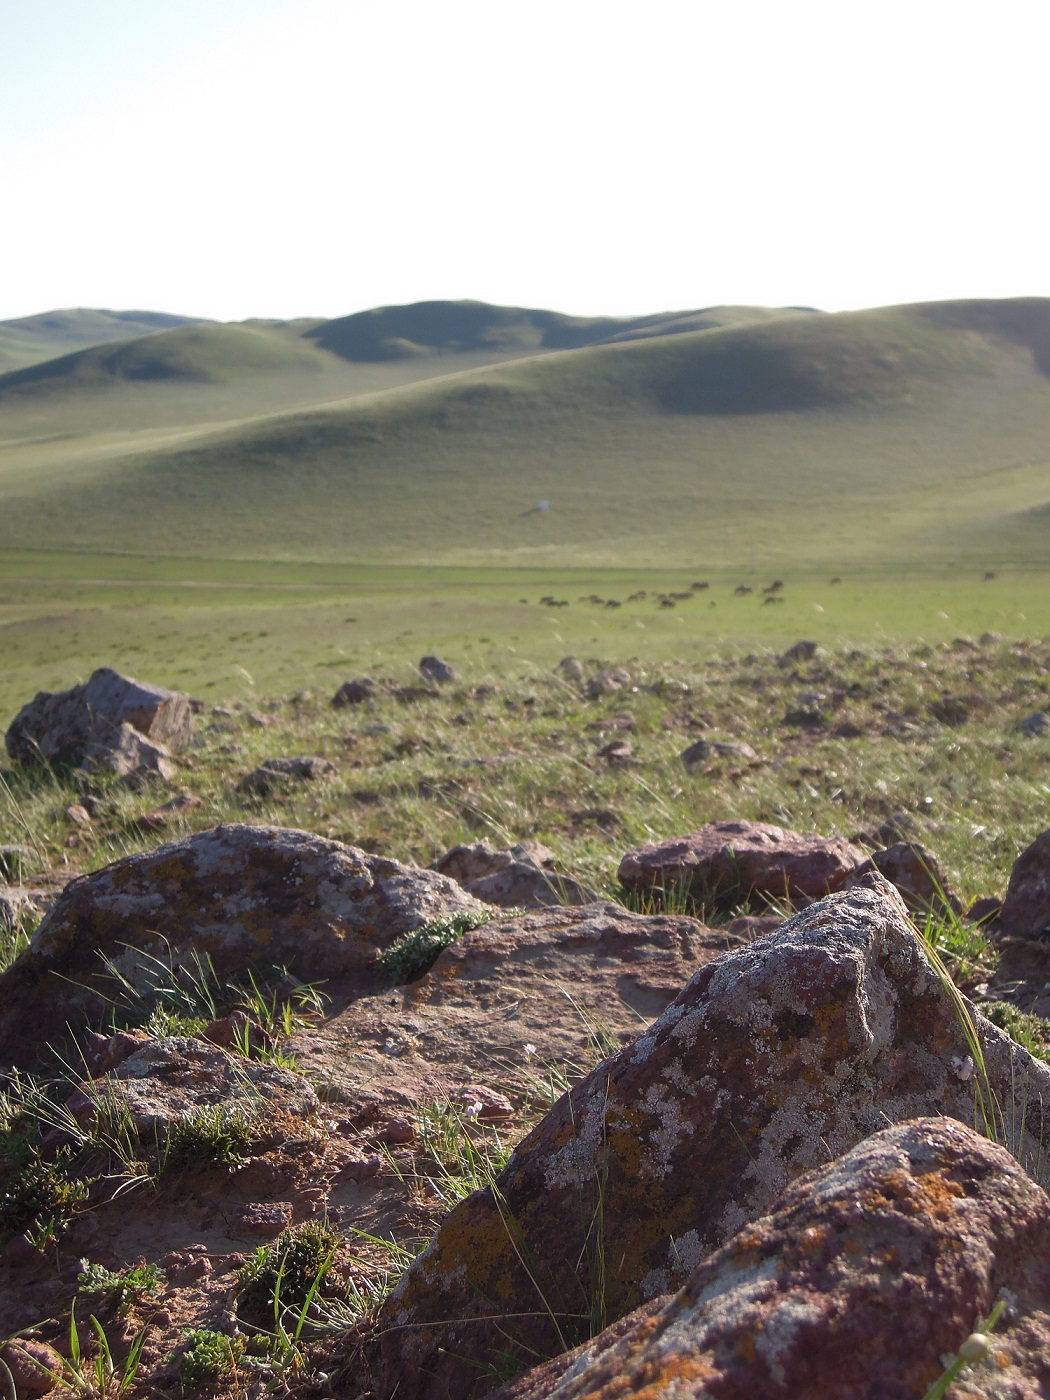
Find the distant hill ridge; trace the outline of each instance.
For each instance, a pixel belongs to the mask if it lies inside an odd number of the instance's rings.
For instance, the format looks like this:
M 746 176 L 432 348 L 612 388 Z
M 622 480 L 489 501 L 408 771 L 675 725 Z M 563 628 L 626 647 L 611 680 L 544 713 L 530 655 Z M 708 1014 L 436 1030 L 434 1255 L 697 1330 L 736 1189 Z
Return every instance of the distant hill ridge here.
M 569 562 L 817 559 L 1050 558 L 1050 299 L 950 301 L 827 315 L 803 308 L 724 307 L 631 318 L 585 317 L 474 302 L 427 302 L 323 320 L 186 323 L 71 353 L 0 377 L 0 542 L 261 558 Z

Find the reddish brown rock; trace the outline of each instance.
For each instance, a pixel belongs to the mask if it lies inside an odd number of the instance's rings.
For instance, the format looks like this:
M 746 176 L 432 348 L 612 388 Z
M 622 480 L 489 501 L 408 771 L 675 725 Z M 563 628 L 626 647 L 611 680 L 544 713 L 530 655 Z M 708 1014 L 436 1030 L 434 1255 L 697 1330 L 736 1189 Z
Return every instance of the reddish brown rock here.
M 849 877 L 847 883 L 863 878 L 870 870 L 876 870 L 896 888 L 911 911 L 918 914 L 947 912 L 957 915 L 962 914 L 962 905 L 952 890 L 934 855 L 923 845 L 910 841 L 901 841 L 884 849 L 874 851 L 868 860 Z
M 179 819 L 188 816 L 191 812 L 203 810 L 205 804 L 202 799 L 188 793 L 181 793 L 148 812 L 137 817 L 134 824 L 138 829 L 148 832 L 157 832 L 177 823 Z
M 865 853 L 841 837 L 827 837 L 814 833 L 798 833 L 769 824 L 740 821 L 713 822 L 686 836 L 650 843 L 627 852 L 619 864 L 618 879 L 629 890 L 643 892 L 655 888 L 687 890 L 699 898 L 739 899 L 750 895 L 775 899 L 818 898 L 840 887 L 848 875 L 865 861 Z
M 1006 1151 L 962 1125 L 945 1119 L 921 1119 L 877 1133 L 837 1161 L 799 1180 L 784 1193 L 773 1212 L 753 1222 L 694 1269 L 684 1289 L 658 1306 L 649 1304 L 572 1353 L 532 1371 L 494 1393 L 489 1400 L 697 1400 L 791 1396 L 814 1400 L 917 1400 L 942 1373 L 942 1356 L 958 1352 L 975 1325 L 1001 1298 L 1008 1302 L 986 1360 L 972 1361 L 950 1393 L 964 1396 L 1038 1397 L 1050 1393 L 1050 1276 L 1044 1264 L 1050 1244 L 1050 1200 Z
M 168 690 L 126 677 L 107 667 L 96 670 L 87 682 L 62 692 L 41 692 L 20 710 L 6 732 L 6 746 L 11 758 L 22 761 L 81 762 L 94 746 L 109 747 L 123 724 L 174 754 L 186 749 L 191 735 L 192 715 L 189 697 L 184 692 Z
M 60 1380 L 67 1378 L 68 1367 L 60 1355 L 51 1347 L 45 1343 L 26 1338 L 19 1338 L 6 1343 L 0 1351 L 0 1361 L 9 1371 L 19 1395 L 43 1395 L 56 1388 Z
M 973 1123 L 977 1077 L 954 999 L 942 986 L 896 892 L 880 879 L 878 887 L 833 895 L 785 923 L 775 934 L 717 958 L 699 970 L 656 1022 L 636 1041 L 602 1063 L 567 1094 L 519 1145 L 492 1190 L 477 1191 L 452 1211 L 423 1255 L 407 1270 L 380 1314 L 379 1400 L 406 1393 L 423 1400 L 485 1394 L 479 1374 L 502 1359 L 550 1356 L 565 1348 L 590 1314 L 587 1277 L 602 1268 L 605 1315 L 611 1319 L 680 1284 L 698 1262 L 768 1210 L 792 1180 L 843 1153 L 886 1124 L 937 1113 Z M 1050 1071 L 974 1012 L 991 1086 L 1008 1124 L 1041 1125 L 1040 1102 L 1050 1106 Z M 1034 1163 L 1043 1146 L 1025 1135 L 1017 1150 Z M 554 1328 L 539 1296 L 563 1322 Z
M 294 829 L 225 825 L 191 835 L 143 854 L 129 856 L 68 884 L 37 930 L 28 949 L 0 977 L 0 1063 L 29 1063 L 47 1042 L 62 1038 L 67 1023 L 75 1027 L 102 1015 L 114 985 L 103 976 L 101 957 L 113 957 L 126 975 L 133 975 L 143 953 L 180 962 L 206 953 L 221 976 L 242 977 L 251 965 L 282 965 L 306 980 L 354 976 L 371 986 L 381 951 L 398 937 L 430 921 L 460 912 L 480 912 L 485 907 L 443 876 Z
M 378 692 L 378 686 L 371 677 L 365 676 L 359 678 L 349 679 L 342 684 L 333 696 L 331 703 L 334 708 L 344 708 L 360 704 L 372 697 Z
M 349 1106 L 347 1129 L 359 1129 L 373 1141 L 377 1121 L 404 1115 L 424 1102 L 460 1098 L 464 1090 L 476 1089 L 480 1073 L 515 1099 L 535 1098 L 545 1084 L 548 1064 L 589 1067 L 610 1043 L 633 1038 L 669 1004 L 700 964 L 743 942 L 721 930 L 708 930 L 691 918 L 631 914 L 611 903 L 548 910 L 488 923 L 463 935 L 442 952 L 428 973 L 407 986 L 355 1000 L 320 1028 L 301 1032 L 288 1045 L 306 1074 L 323 1086 L 322 1097 Z
M 1014 864 L 999 919 L 999 927 L 1004 934 L 1028 937 L 1044 937 L 1050 935 L 1050 830 L 1043 832 L 1023 851 Z
M 254 1202 L 232 1209 L 228 1218 L 231 1230 L 236 1234 L 267 1236 L 274 1236 L 292 1223 L 293 1209 L 291 1203 L 286 1201 L 271 1201 L 269 1202 Z
M 477 899 L 504 908 L 540 908 L 561 905 L 584 905 L 598 898 L 597 893 L 569 875 L 558 871 L 554 854 L 537 842 L 527 841 L 506 849 L 496 849 L 485 841 L 457 845 L 431 864 L 430 868 L 455 880 Z

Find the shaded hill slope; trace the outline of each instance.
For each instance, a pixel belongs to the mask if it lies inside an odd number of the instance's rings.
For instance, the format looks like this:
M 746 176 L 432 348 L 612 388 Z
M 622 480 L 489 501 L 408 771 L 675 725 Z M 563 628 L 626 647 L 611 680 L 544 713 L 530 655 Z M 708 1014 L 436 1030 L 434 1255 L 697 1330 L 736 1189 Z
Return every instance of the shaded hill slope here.
M 1047 558 L 1043 521 L 1050 517 L 1050 301 L 963 302 L 818 316 L 801 312 L 735 321 L 734 313 L 683 313 L 670 335 L 636 322 L 595 346 L 541 353 L 299 411 L 271 414 L 217 430 L 188 428 L 178 443 L 130 443 L 115 451 L 37 457 L 35 471 L 0 468 L 0 543 L 319 559 L 438 561 L 763 563 L 787 560 L 909 560 L 987 554 Z M 515 336 L 578 333 L 560 317 L 545 330 L 537 312 L 508 320 L 500 307 L 460 310 L 428 330 L 434 345 L 377 368 L 455 363 L 453 330 L 473 354 L 488 335 L 506 349 Z M 270 330 L 300 368 L 314 355 L 362 369 L 316 348 L 326 327 L 313 324 L 302 335 Z M 341 352 L 380 354 L 381 344 L 359 317 Z M 421 333 L 417 307 L 381 327 Z M 730 322 L 687 330 L 690 316 Z

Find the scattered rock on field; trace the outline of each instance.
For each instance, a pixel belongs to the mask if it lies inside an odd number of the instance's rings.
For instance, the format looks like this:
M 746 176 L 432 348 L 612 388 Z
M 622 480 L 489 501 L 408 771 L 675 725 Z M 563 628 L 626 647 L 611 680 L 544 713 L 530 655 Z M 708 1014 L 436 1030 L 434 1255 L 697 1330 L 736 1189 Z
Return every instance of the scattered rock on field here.
M 616 692 L 632 685 L 632 675 L 623 667 L 614 667 L 601 670 L 587 681 L 587 693 L 590 699 L 597 699 Z
M 291 782 L 315 781 L 336 771 L 336 765 L 329 760 L 316 756 L 278 757 L 265 760 L 261 765 L 244 777 L 238 785 L 239 790 L 259 796 L 265 796 Z
M 883 849 L 874 851 L 869 859 L 848 878 L 847 884 L 863 879 L 873 869 L 877 870 L 898 890 L 910 911 L 917 913 L 925 912 L 962 914 L 962 905 L 951 889 L 933 854 L 924 846 L 916 842 L 903 841 Z
M 65 815 L 72 824 L 83 829 L 91 828 L 92 818 L 86 806 L 81 803 L 74 803 L 67 806 L 65 810 Z
M 438 683 L 453 682 L 456 678 L 456 672 L 450 664 L 436 656 L 424 656 L 419 663 L 419 670 L 424 679 Z
M 799 640 L 784 652 L 780 658 L 781 664 L 789 664 L 794 662 L 814 660 L 820 651 L 819 643 L 812 640 Z
M 799 833 L 764 823 L 732 821 L 710 823 L 686 836 L 650 843 L 626 852 L 619 865 L 618 878 L 626 889 L 642 892 L 657 887 L 688 890 L 698 897 L 765 896 L 772 898 L 817 898 L 836 889 L 865 859 L 864 853 L 841 837 L 827 837 L 814 833 Z
M 562 1348 L 546 1314 L 535 1307 L 537 1277 L 547 1298 L 573 1300 L 595 1246 L 589 1223 L 600 1219 L 603 1240 L 617 1242 L 606 1254 L 604 1305 L 612 1319 L 682 1283 L 695 1264 L 773 1206 L 784 1187 L 889 1123 L 938 1114 L 973 1122 L 974 1068 L 955 1002 L 938 978 L 896 892 L 876 875 L 877 887 L 833 895 L 792 918 L 775 933 L 702 966 L 658 1020 L 636 1041 L 602 1063 L 560 1100 L 515 1151 L 492 1191 L 477 1191 L 453 1209 L 428 1247 L 404 1274 L 380 1313 L 380 1400 L 406 1392 L 422 1400 L 486 1394 L 479 1372 L 500 1357 L 553 1356 Z M 1050 1102 L 1050 1070 L 974 1011 L 990 1085 L 1009 1122 L 1022 1122 L 1022 1106 Z M 1043 1146 L 1029 1138 L 1019 1145 L 1021 1158 L 1035 1162 Z M 967 1298 L 968 1324 L 978 1294 Z
M 184 692 L 168 690 L 125 677 L 108 667 L 96 670 L 87 682 L 62 692 L 41 692 L 20 710 L 6 732 L 6 744 L 10 757 L 27 763 L 39 760 L 81 763 L 92 746 L 108 747 L 124 723 L 172 753 L 182 752 L 190 742 L 192 721 L 189 698 Z
M 138 816 L 135 820 L 135 824 L 140 830 L 150 832 L 161 831 L 174 822 L 194 811 L 203 810 L 205 804 L 202 799 L 187 793 L 180 793 L 162 805 Z
M 713 761 L 746 762 L 754 761 L 758 756 L 750 745 L 741 741 L 718 741 L 701 738 L 690 745 L 679 755 L 688 770 L 692 771 Z
M 574 654 L 563 658 L 555 669 L 562 679 L 573 684 L 582 684 L 585 677 L 584 666 Z
M 597 750 L 597 757 L 605 759 L 611 765 L 624 764 L 632 757 L 632 746 L 628 741 L 621 739 L 615 739 L 605 744 Z
M 571 876 L 557 872 L 555 855 L 538 842 L 528 841 L 507 849 L 496 849 L 483 841 L 468 845 L 458 845 L 432 863 L 430 868 L 455 880 L 475 898 L 500 907 L 515 908 L 538 908 L 562 905 L 584 905 L 598 898 L 597 894 Z
M 794 1395 L 820 1400 L 851 1396 L 903 1400 L 922 1395 L 941 1374 L 943 1354 L 954 1354 L 998 1297 L 1009 1297 L 1009 1308 L 993 1335 L 990 1357 L 967 1367 L 958 1384 L 959 1393 L 1037 1395 L 1050 1388 L 1050 1290 L 1041 1262 L 1050 1246 L 1050 1200 L 1003 1148 L 950 1119 L 927 1118 L 885 1129 L 787 1188 L 771 1213 L 755 1221 L 695 1267 L 681 1293 L 626 1318 L 575 1351 L 528 1373 L 495 1392 L 489 1400 L 574 1400 L 612 1394 L 662 1400 L 719 1395 Z
M 1050 829 L 1041 833 L 1018 857 L 1013 867 L 999 919 L 999 928 L 1005 934 L 1036 938 L 1050 935 Z
M 903 810 L 894 813 L 871 831 L 870 835 L 864 838 L 866 843 L 871 843 L 876 849 L 888 847 L 900 842 L 919 841 L 923 834 L 922 825 L 910 812 Z
M 279 1233 L 291 1224 L 293 1215 L 292 1203 L 286 1201 L 250 1202 L 230 1212 L 228 1220 L 232 1233 L 237 1234 L 269 1237 Z
M 136 788 L 155 778 L 167 781 L 174 777 L 176 770 L 171 753 L 166 746 L 145 736 L 129 724 L 123 722 L 105 743 L 89 744 L 82 767 L 91 771 L 108 771 L 120 777 L 126 786 Z
M 30 892 L 20 885 L 0 885 L 0 932 L 9 933 L 19 928 L 23 922 L 38 915 L 39 910 Z
M 981 924 L 988 928 L 997 923 L 1002 908 L 1003 900 L 996 896 L 984 896 L 973 901 L 966 913 L 967 921 Z
M 349 679 L 342 684 L 332 698 L 331 705 L 336 708 L 344 708 L 360 704 L 372 697 L 378 692 L 378 687 L 375 681 L 369 676 Z
M 1050 717 L 1044 711 L 1035 711 L 1020 721 L 1017 726 L 1020 732 L 1030 737 L 1045 737 L 1050 731 Z
M 0 975 L 0 1062 L 27 1064 L 48 1040 L 58 1042 L 68 1021 L 75 1026 L 100 1015 L 114 986 L 102 977 L 101 957 L 113 957 L 126 975 L 134 976 L 142 952 L 183 962 L 196 954 L 209 954 L 220 977 L 243 976 L 247 968 L 278 964 L 305 979 L 350 977 L 370 986 L 381 951 L 398 937 L 437 918 L 484 909 L 453 880 L 298 830 L 230 824 L 195 833 L 146 853 L 129 856 L 68 884 L 34 935 L 29 948 Z

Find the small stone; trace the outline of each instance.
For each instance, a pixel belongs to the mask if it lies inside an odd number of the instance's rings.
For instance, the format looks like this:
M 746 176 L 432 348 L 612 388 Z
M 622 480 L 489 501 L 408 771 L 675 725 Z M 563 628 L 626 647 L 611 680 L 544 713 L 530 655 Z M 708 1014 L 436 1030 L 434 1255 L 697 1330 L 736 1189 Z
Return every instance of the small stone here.
M 1045 737 L 1050 731 L 1050 717 L 1044 711 L 1035 711 L 1020 721 L 1017 726 L 1019 731 L 1029 737 Z
M 981 924 L 987 926 L 996 922 L 1001 911 L 1003 902 L 1000 898 L 993 896 L 986 896 L 977 899 L 972 903 L 965 916 L 968 922 Z
M 429 655 L 422 658 L 418 668 L 422 676 L 429 681 L 439 683 L 447 683 L 456 680 L 456 672 L 450 664 L 436 656 Z
M 376 1153 L 362 1158 L 354 1158 L 347 1161 L 341 1169 L 341 1174 L 355 1182 L 363 1182 L 374 1178 L 380 1173 L 383 1163 L 383 1158 Z
M 252 1202 L 231 1211 L 228 1218 L 232 1230 L 236 1233 L 267 1236 L 279 1233 L 290 1225 L 293 1217 L 293 1208 L 291 1203 L 286 1201 Z
M 557 674 L 564 680 L 572 684 L 582 684 L 585 674 L 583 665 L 574 654 L 563 658 L 555 669 Z
M 505 1096 L 484 1086 L 470 1084 L 457 1091 L 454 1098 L 465 1107 L 469 1115 L 483 1122 L 494 1121 L 502 1121 L 513 1117 L 515 1112 L 513 1106 Z
M 818 654 L 820 650 L 818 642 L 811 640 L 799 640 L 783 653 L 780 659 L 781 664 L 789 664 L 795 662 L 813 660 Z
M 54 1389 L 66 1374 L 67 1366 L 62 1357 L 51 1347 L 44 1343 L 26 1338 L 20 1338 L 8 1342 L 0 1351 L 0 1358 L 9 1370 L 17 1390 L 24 1395 L 43 1395 Z
M 81 803 L 72 803 L 65 809 L 67 818 L 75 825 L 81 828 L 90 828 L 92 824 L 92 820 L 86 808 Z
M 333 695 L 331 703 L 334 708 L 344 708 L 361 704 L 375 695 L 378 691 L 378 685 L 369 675 L 346 680 Z

